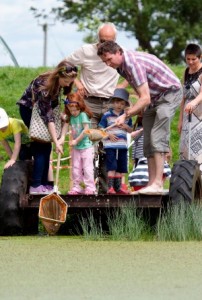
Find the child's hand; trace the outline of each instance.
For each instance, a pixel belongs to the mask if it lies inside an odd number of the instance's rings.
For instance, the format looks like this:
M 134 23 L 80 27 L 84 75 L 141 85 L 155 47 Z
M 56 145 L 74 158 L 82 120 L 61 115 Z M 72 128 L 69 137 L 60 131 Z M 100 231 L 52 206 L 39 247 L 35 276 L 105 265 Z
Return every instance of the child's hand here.
M 142 127 L 141 129 L 134 131 L 131 133 L 131 137 L 134 138 L 135 138 L 139 135 L 141 135 L 139 134 L 143 131 Z
M 77 145 L 77 141 L 75 140 L 73 140 L 69 142 L 69 145 L 72 146 L 76 146 Z
M 114 142 L 118 141 L 118 140 L 117 136 L 113 134 L 109 134 L 108 137 L 110 140 L 110 141 Z
M 5 164 L 4 169 L 6 169 L 14 165 L 16 161 L 12 159 L 11 159 Z

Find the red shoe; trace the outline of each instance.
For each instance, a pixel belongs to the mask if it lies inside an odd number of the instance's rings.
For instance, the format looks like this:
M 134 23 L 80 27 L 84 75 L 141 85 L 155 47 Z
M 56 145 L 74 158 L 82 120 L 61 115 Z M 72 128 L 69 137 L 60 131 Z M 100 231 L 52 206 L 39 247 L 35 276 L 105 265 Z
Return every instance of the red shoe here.
M 108 189 L 107 194 L 116 194 L 116 193 L 113 187 L 112 187 Z
M 129 194 L 131 193 L 129 191 L 122 188 L 120 190 L 115 193 L 118 194 L 124 194 L 122 195 L 126 194 L 124 195 Z

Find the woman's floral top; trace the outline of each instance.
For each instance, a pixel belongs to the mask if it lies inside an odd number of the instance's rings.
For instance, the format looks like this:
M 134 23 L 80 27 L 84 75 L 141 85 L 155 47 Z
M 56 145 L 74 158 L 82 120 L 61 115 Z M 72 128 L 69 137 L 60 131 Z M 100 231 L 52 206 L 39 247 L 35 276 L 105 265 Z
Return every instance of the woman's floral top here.
M 39 88 L 44 85 L 46 78 L 41 76 L 39 76 L 31 82 L 24 92 L 22 96 L 17 102 L 18 105 L 23 105 L 31 109 L 32 109 L 33 106 L 35 102 L 38 102 L 38 106 L 40 111 L 41 118 L 44 120 L 45 124 L 49 123 L 50 122 L 54 122 L 53 109 L 57 106 L 59 105 L 61 87 L 59 87 L 58 92 L 53 99 L 52 99 L 49 94 L 48 96 L 45 90 L 41 91 L 40 92 Z

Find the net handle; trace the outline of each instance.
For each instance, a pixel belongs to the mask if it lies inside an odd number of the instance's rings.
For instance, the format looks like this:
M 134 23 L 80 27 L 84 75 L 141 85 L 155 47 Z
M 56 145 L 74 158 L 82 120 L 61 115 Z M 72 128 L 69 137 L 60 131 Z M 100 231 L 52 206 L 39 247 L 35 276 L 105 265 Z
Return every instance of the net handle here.
M 106 131 L 118 125 L 115 123 L 105 128 L 103 131 Z
M 191 127 L 192 117 L 192 113 L 189 113 L 188 116 L 188 160 L 190 160 L 190 154 L 191 150 L 190 152 L 191 140 Z
M 61 158 L 61 153 L 60 152 L 58 153 L 57 162 L 56 172 L 55 187 L 55 191 L 57 192 L 58 191 L 58 187 L 59 175 L 60 164 Z

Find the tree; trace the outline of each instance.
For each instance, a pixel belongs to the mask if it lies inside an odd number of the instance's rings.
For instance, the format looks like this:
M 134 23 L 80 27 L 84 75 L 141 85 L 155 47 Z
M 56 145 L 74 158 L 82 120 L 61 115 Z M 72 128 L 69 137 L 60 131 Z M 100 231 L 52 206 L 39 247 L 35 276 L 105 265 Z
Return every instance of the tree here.
M 188 42 L 202 43 L 202 37 L 201 31 L 202 27 L 202 0 L 113 0 L 60 0 L 64 4 L 59 8 L 52 9 L 59 19 L 63 21 L 70 20 L 78 25 L 79 30 L 84 30 L 89 29 L 90 35 L 95 37 L 96 30 L 100 23 L 109 21 L 114 23 L 118 29 L 126 31 L 129 35 L 133 36 L 138 40 L 140 48 L 172 63 L 179 63 L 182 59 L 182 52 Z

